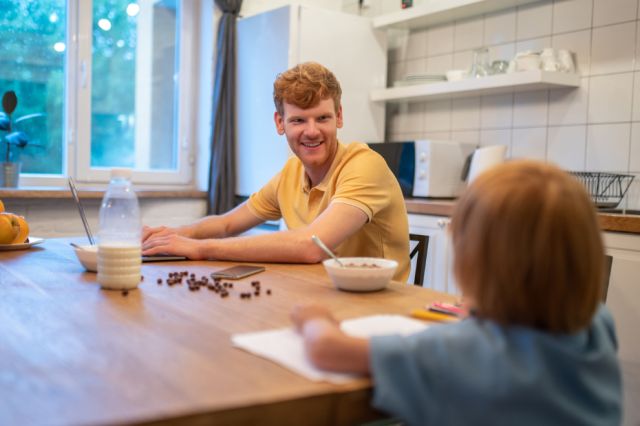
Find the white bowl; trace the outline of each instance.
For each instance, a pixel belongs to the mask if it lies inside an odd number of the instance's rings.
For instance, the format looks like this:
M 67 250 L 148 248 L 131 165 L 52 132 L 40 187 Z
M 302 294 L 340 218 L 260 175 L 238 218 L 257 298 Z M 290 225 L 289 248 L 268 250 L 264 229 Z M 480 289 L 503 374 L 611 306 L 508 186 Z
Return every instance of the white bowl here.
M 468 70 L 456 69 L 458 70 L 450 70 L 446 72 L 446 77 L 448 81 L 457 81 L 468 78 L 469 76 Z
M 88 271 L 97 272 L 97 265 L 98 249 L 97 245 L 84 245 L 79 248 L 74 248 L 75 253 L 77 257 L 80 262 L 85 268 Z
M 398 266 L 398 261 L 380 258 L 358 257 L 343 257 L 339 260 L 346 266 L 342 267 L 333 259 L 328 259 L 322 262 L 325 268 L 332 281 L 337 288 L 342 290 L 359 292 L 374 291 L 384 289 L 392 278 Z

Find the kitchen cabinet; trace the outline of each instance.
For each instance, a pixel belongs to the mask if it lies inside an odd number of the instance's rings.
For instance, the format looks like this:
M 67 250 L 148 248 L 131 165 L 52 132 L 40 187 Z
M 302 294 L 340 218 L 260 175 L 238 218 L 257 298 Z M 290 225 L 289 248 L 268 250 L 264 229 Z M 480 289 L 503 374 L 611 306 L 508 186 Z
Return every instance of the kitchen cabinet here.
M 376 17 L 373 21 L 374 28 L 395 28 L 406 29 L 423 28 L 439 24 L 472 17 L 530 3 L 536 2 L 541 0 L 432 0 L 420 5 Z
M 448 217 L 415 214 L 409 214 L 408 217 L 410 232 L 417 234 L 429 236 L 429 241 L 423 286 L 431 289 L 448 293 L 458 295 L 459 291 L 452 272 L 452 265 L 451 244 L 447 229 L 450 222 Z M 412 259 L 412 275 L 416 265 L 416 258 Z M 414 276 L 410 276 L 411 283 Z
M 371 19 L 351 14 L 300 5 L 290 5 L 241 19 L 237 22 L 237 86 L 236 101 L 237 123 L 236 163 L 237 177 L 236 195 L 248 196 L 262 187 L 282 168 L 290 153 L 286 139 L 277 134 L 274 122 L 273 83 L 278 73 L 282 72 L 301 62 L 312 61 L 321 63 L 333 72 L 341 84 L 344 127 L 337 132 L 340 141 L 349 142 L 354 141 L 371 142 L 384 140 L 385 120 L 385 105 L 371 102 L 369 95 L 370 89 L 386 87 L 387 69 L 387 32 L 372 28 Z

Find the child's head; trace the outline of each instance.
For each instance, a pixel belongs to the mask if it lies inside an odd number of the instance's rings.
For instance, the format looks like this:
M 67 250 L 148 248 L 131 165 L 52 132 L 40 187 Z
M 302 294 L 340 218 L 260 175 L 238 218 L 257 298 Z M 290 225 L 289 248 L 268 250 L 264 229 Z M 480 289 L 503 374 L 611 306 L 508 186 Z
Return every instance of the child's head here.
M 283 104 L 285 102 L 296 106 L 305 109 L 316 106 L 320 101 L 329 98 L 333 100 L 336 114 L 340 107 L 341 93 L 342 93 L 340 85 L 334 74 L 329 70 L 320 64 L 313 62 L 308 62 L 299 64 L 292 68 L 278 75 L 274 83 L 274 87 L 273 96 L 276 109 L 281 116 L 285 115 Z
M 523 325 L 558 333 L 578 331 L 588 325 L 601 298 L 604 255 L 599 227 L 593 205 L 583 186 L 575 179 L 556 167 L 533 161 L 516 161 L 497 166 L 478 177 L 458 201 L 452 220 L 451 226 L 454 254 L 454 272 L 463 293 L 468 297 L 479 317 L 490 319 L 502 324 Z

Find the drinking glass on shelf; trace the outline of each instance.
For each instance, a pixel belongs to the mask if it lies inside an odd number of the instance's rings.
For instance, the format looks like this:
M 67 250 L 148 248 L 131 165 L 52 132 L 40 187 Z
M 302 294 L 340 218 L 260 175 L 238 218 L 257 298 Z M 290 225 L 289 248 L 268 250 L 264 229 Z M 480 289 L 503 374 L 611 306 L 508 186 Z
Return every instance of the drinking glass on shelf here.
M 473 51 L 473 60 L 471 68 L 469 72 L 469 76 L 473 78 L 477 78 L 484 77 L 490 74 L 491 67 L 489 61 L 489 53 L 487 47 L 479 48 Z

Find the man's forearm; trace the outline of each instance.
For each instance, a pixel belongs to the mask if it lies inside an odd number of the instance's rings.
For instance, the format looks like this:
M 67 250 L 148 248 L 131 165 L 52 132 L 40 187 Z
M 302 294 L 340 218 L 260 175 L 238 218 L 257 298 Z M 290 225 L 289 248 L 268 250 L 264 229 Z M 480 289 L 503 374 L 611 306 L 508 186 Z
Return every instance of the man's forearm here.
M 282 231 L 261 235 L 224 238 L 202 241 L 201 252 L 203 258 L 227 260 L 267 262 L 306 263 L 316 263 L 324 259 L 322 252 L 315 246 L 306 232 L 298 231 Z

